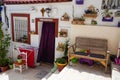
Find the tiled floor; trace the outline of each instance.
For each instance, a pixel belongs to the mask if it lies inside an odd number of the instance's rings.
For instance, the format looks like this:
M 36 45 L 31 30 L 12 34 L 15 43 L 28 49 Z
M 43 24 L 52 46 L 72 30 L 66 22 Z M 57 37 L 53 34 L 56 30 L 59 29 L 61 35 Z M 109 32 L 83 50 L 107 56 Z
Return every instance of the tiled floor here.
M 3 73 L 0 73 L 0 80 L 42 80 L 40 79 L 38 74 L 43 71 L 48 71 L 49 73 L 52 68 L 52 66 L 47 64 L 42 64 L 39 66 L 34 68 L 30 68 L 26 70 L 21 73 L 19 71 L 15 70 L 12 69 L 7 71 Z M 44 76 L 44 75 L 43 74 L 43 76 Z
M 51 67 L 52 66 L 48 66 L 44 65 L 34 68 L 29 68 L 29 69 L 25 71 L 21 74 L 17 71 L 11 70 L 9 70 L 3 73 L 0 73 L 0 80 L 59 80 L 57 79 L 62 80 L 111 80 L 110 75 L 110 73 L 104 73 L 104 68 L 100 65 L 89 66 L 87 65 L 81 64 L 77 64 L 72 66 L 68 66 L 61 72 L 59 73 L 57 70 L 56 72 L 52 74 L 53 73 L 49 73 L 46 77 L 42 79 L 38 78 L 37 74 L 41 71 L 43 71 L 47 69 L 50 71 Z
M 49 77 L 48 80 L 111 80 L 110 72 L 110 68 L 109 70 L 106 74 L 104 71 L 105 70 L 104 67 L 99 64 L 93 66 L 89 66 L 84 64 L 80 65 L 82 64 L 77 64 L 72 66 L 67 66 L 62 70 L 63 71 L 59 73 L 59 75 L 54 74 Z

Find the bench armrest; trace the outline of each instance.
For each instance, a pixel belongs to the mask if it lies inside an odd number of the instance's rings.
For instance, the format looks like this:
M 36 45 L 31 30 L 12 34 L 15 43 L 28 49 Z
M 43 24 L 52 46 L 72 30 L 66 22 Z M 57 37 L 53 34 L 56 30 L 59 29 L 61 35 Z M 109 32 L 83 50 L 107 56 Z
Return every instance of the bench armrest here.
M 68 46 L 68 49 L 69 53 L 71 48 L 72 48 L 74 53 L 75 51 L 75 44 Z
M 110 50 L 105 51 L 108 53 L 106 54 L 110 54 Z

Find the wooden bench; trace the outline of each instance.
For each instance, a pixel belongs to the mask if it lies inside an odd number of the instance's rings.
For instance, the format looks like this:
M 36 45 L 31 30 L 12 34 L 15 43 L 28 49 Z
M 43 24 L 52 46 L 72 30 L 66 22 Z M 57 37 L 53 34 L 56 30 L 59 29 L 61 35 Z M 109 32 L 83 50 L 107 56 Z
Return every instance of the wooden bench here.
M 107 67 L 109 56 L 108 46 L 107 41 L 106 39 L 93 38 L 81 37 L 76 37 L 75 44 L 71 46 L 69 46 L 68 53 L 68 61 L 69 63 L 70 59 L 74 57 L 79 58 L 84 58 L 93 60 L 99 62 L 105 67 L 105 71 L 107 71 Z M 90 54 L 86 54 L 79 51 L 80 50 L 82 49 L 86 50 L 90 50 Z

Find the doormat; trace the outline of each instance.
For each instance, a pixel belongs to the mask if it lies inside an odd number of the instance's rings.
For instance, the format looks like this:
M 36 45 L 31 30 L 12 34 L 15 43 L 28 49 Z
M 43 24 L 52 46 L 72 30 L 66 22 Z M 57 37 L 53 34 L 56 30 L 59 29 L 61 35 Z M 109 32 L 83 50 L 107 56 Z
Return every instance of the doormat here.
M 43 70 L 42 72 L 42 70 L 37 74 L 37 78 L 40 78 L 41 79 L 45 77 L 46 75 L 47 77 L 47 74 L 51 71 L 47 71 Z
M 42 78 L 46 78 L 50 75 L 51 69 L 54 67 L 52 65 L 48 64 L 41 64 L 43 65 L 39 66 L 40 72 L 36 74 L 36 77 L 42 79 Z

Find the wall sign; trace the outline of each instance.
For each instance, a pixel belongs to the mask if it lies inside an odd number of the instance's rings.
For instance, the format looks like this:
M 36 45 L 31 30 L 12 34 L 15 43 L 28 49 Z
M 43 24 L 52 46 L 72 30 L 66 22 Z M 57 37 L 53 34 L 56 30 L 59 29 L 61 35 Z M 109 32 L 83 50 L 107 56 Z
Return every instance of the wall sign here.
M 84 3 L 84 0 L 76 0 L 76 4 L 78 4 L 79 5 Z

